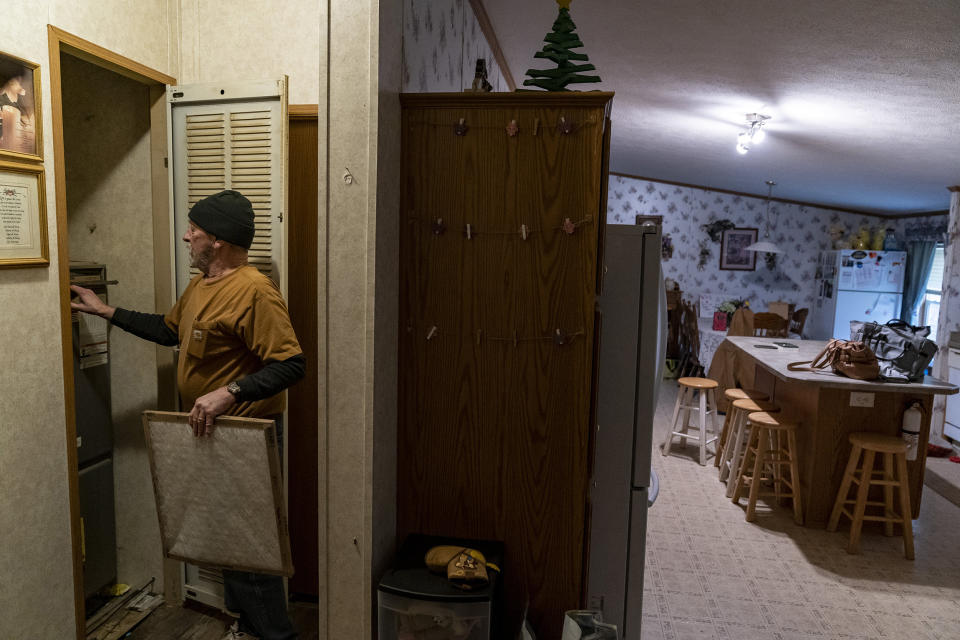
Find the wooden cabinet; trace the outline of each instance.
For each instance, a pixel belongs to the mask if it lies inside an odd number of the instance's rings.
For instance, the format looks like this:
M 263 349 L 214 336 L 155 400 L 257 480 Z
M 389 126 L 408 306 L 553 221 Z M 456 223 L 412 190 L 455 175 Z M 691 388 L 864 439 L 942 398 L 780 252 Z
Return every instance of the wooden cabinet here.
M 592 381 L 598 253 L 606 211 L 606 181 L 611 93 L 437 94 L 403 94 L 403 195 L 401 214 L 398 476 L 398 533 L 401 539 L 410 533 L 499 540 L 507 545 L 504 572 L 506 622 L 513 630 L 528 600 L 531 620 L 542 638 L 559 637 L 563 611 L 583 605 L 588 495 Z

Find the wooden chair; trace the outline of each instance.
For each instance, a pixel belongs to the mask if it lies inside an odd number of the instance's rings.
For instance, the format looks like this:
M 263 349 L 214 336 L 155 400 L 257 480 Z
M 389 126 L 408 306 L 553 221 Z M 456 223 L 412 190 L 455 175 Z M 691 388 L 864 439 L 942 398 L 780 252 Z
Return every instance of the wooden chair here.
M 668 290 L 666 293 L 668 325 L 668 333 L 666 354 L 668 359 L 675 359 L 679 360 L 681 356 L 680 347 L 680 335 L 682 312 L 682 292 L 679 290 Z
M 681 301 L 680 346 L 681 356 L 677 377 L 696 377 L 705 375 L 704 368 L 699 360 L 699 352 L 700 346 L 696 307 L 692 304 Z
M 788 333 L 795 334 L 801 338 L 809 310 L 808 308 L 803 308 L 794 312 L 792 316 Z
M 684 444 L 691 439 L 697 441 L 699 448 L 699 459 L 701 467 L 706 465 L 706 446 L 717 441 L 718 435 L 716 421 L 716 390 L 719 384 L 712 379 L 700 377 L 682 377 L 677 380 L 680 387 L 670 428 L 662 448 L 662 454 L 666 457 L 670 452 L 672 441 L 675 436 L 680 437 Z M 691 411 L 698 411 L 698 422 L 692 426 L 689 421 Z M 710 415 L 710 427 L 713 437 L 708 437 L 707 426 L 707 415 Z M 697 429 L 697 435 L 691 435 L 690 427 Z
M 742 471 L 736 481 L 732 501 L 737 505 L 745 489 L 749 488 L 749 496 L 745 519 L 749 522 L 754 520 L 757 500 L 760 496 L 773 496 L 778 503 L 783 498 L 792 498 L 795 524 L 803 524 L 796 436 L 796 424 L 783 417 L 766 412 L 753 412 L 745 416 L 751 431 L 740 467 Z M 775 491 L 760 491 L 760 486 L 765 483 L 772 483 Z M 781 468 L 786 467 L 790 477 L 788 481 Z M 750 403 L 750 400 L 739 400 L 740 403 Z
M 849 437 L 852 449 L 827 527 L 827 531 L 837 531 L 841 514 L 852 520 L 847 552 L 853 554 L 858 553 L 863 521 L 878 521 L 884 523 L 884 534 L 892 537 L 894 524 L 901 524 L 905 558 L 914 560 L 914 549 L 910 497 L 906 459 L 906 443 L 900 438 L 865 432 L 854 432 Z M 883 486 L 883 502 L 867 500 L 871 485 Z M 880 507 L 882 515 L 865 515 L 866 506 Z M 874 464 L 877 453 L 883 455 L 883 470 L 874 470 Z M 847 499 L 852 484 L 857 484 L 855 499 Z M 894 510 L 894 490 L 899 496 L 900 512 Z M 858 466 L 863 454 L 862 465 Z M 853 505 L 852 511 L 846 508 Z
M 754 336 L 765 337 L 787 337 L 788 323 L 786 319 L 776 314 L 767 312 L 757 313 L 753 317 Z
M 724 421 L 717 447 L 717 455 L 715 458 L 715 466 L 720 466 L 720 460 L 724 454 L 724 450 L 727 444 L 730 432 L 732 421 L 732 416 L 735 412 L 732 405 L 733 402 L 740 399 L 769 400 L 769 395 L 758 390 L 752 389 L 730 388 L 723 391 L 728 404 L 728 408 L 726 412 Z
M 759 412 L 776 413 L 780 412 L 780 407 L 772 402 L 747 398 L 742 398 L 732 402 L 728 414 L 731 415 L 730 432 L 724 449 L 718 453 L 720 471 L 719 476 L 720 481 L 728 484 L 726 492 L 727 497 L 732 497 L 737 479 L 746 472 L 742 467 L 744 460 L 744 450 L 750 438 L 751 425 L 747 422 L 747 417 L 750 413 Z

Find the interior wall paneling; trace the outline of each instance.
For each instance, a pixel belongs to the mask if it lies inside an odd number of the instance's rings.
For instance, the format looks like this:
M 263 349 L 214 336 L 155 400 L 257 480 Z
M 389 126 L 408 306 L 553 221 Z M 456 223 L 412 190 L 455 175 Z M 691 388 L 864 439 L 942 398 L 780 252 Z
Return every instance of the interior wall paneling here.
M 475 75 L 476 61 L 480 58 L 485 59 L 488 79 L 494 91 L 512 91 L 516 87 L 507 69 L 494 32 L 483 5 L 477 0 L 403 0 L 402 85 L 404 91 L 436 92 L 443 91 L 459 91 L 471 88 Z
M 403 94 L 403 188 L 401 218 L 400 384 L 398 454 L 398 538 L 414 533 L 498 540 L 506 543 L 505 596 L 508 635 L 518 625 L 524 601 L 530 600 L 529 615 L 539 635 L 559 638 L 563 611 L 581 606 L 587 490 L 598 234 L 606 147 L 604 133 L 612 94 Z M 513 121 L 520 129 L 515 137 L 506 130 Z M 572 132 L 562 133 L 560 123 L 573 124 Z M 454 127 L 462 121 L 467 130 L 459 136 Z
M 316 396 L 319 382 L 317 361 L 318 339 L 316 305 L 318 255 L 317 244 L 318 208 L 318 142 L 317 105 L 291 105 L 289 115 L 289 203 L 288 268 L 291 274 L 288 287 L 288 304 L 292 323 L 303 351 L 308 356 L 305 378 L 288 390 L 288 425 L 289 512 L 291 545 L 296 572 L 288 584 L 292 593 L 318 597 L 318 411 Z
M 52 137 L 54 150 L 57 238 L 58 274 L 60 294 L 60 316 L 63 375 L 65 442 L 68 468 L 67 472 L 68 484 L 73 572 L 75 624 L 75 635 L 77 639 L 85 637 L 84 596 L 82 582 L 83 569 L 79 525 L 79 501 L 78 460 L 76 448 L 76 430 L 73 359 L 72 354 L 72 327 L 69 289 L 69 244 L 66 211 L 66 188 L 60 72 L 60 44 L 50 26 L 49 31 L 49 66 L 51 93 Z
M 103 263 L 109 278 L 118 282 L 107 290 L 111 305 L 150 312 L 155 310 L 157 280 L 163 277 L 154 271 L 155 260 L 145 259 L 153 247 L 155 221 L 151 188 L 150 86 L 66 54 L 61 54 L 61 68 L 70 260 Z M 126 584 L 139 584 L 163 573 L 163 563 L 140 413 L 158 407 L 158 379 L 157 346 L 120 330 L 110 330 L 108 363 L 78 373 L 80 388 L 87 388 L 91 376 L 100 377 L 110 390 L 106 407 L 112 427 L 112 446 L 107 450 L 113 461 L 112 486 L 104 501 L 116 504 L 115 575 Z M 96 445 L 82 438 L 79 463 L 82 476 L 87 457 L 98 450 Z M 78 397 L 78 421 L 89 423 L 89 415 Z M 98 538 L 85 526 L 87 551 Z M 90 560 L 88 551 L 87 573 L 104 565 Z M 92 498 L 81 495 L 81 505 L 89 512 Z M 100 394 L 84 393 L 85 401 Z M 88 594 L 92 584 L 84 585 Z
M 469 0 L 469 4 L 486 40 L 506 85 L 506 90 L 511 91 L 516 91 L 516 84 L 508 65 L 482 0 Z
M 71 535 L 73 556 L 74 607 L 77 639 L 85 637 L 84 607 L 78 497 L 74 380 L 72 357 L 72 340 L 69 280 L 69 233 L 68 224 L 61 71 L 61 54 L 68 54 L 150 86 L 176 84 L 174 78 L 48 24 L 47 30 L 51 97 L 52 140 L 54 153 L 54 175 L 56 211 L 58 274 L 60 297 L 60 320 L 63 375 L 65 442 L 67 453 Z M 155 215 L 168 216 L 167 210 L 155 211 Z

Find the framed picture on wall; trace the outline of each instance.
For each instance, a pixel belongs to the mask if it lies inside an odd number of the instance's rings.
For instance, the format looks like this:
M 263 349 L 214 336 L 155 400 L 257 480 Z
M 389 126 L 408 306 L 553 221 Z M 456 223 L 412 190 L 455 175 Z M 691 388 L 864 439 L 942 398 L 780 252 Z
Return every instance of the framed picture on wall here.
M 39 65 L 4 53 L 0 51 L 0 155 L 19 160 L 42 160 L 42 153 L 40 81 Z
M 751 271 L 755 270 L 756 260 L 756 252 L 746 250 L 747 247 L 757 241 L 758 229 L 754 228 L 736 228 L 723 231 L 720 260 L 720 270 L 740 270 Z
M 44 176 L 43 165 L 24 164 L 0 160 L 0 268 L 49 265 Z

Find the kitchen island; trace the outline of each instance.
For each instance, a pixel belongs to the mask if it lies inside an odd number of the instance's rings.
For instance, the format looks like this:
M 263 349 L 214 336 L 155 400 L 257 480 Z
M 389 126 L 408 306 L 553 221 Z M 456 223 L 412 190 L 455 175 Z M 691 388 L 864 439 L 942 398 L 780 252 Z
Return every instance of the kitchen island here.
M 916 460 L 907 461 L 913 519 L 919 516 L 933 396 L 939 394 L 951 395 L 960 391 L 957 386 L 928 376 L 918 383 L 897 383 L 853 380 L 834 373 L 830 368 L 814 371 L 789 371 L 788 363 L 813 360 L 826 345 L 826 341 L 752 337 L 727 337 L 727 341 L 755 366 L 753 387 L 768 394 L 771 401 L 779 405 L 784 416 L 796 422 L 801 494 L 805 526 L 823 526 L 828 520 L 851 449 L 848 437 L 851 432 L 864 431 L 899 437 L 903 413 L 913 401 L 918 401 L 924 410 Z M 795 344 L 796 348 L 782 347 L 775 343 Z

